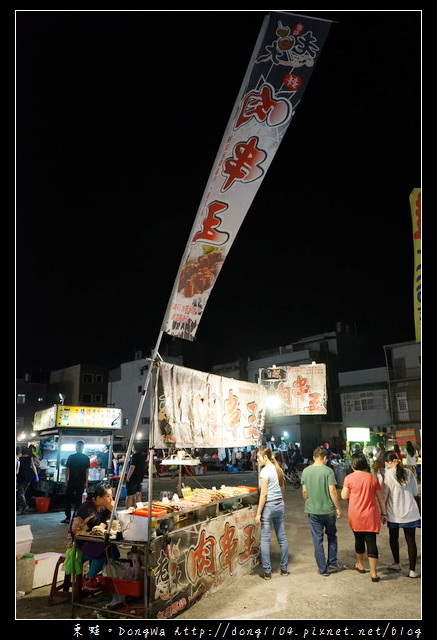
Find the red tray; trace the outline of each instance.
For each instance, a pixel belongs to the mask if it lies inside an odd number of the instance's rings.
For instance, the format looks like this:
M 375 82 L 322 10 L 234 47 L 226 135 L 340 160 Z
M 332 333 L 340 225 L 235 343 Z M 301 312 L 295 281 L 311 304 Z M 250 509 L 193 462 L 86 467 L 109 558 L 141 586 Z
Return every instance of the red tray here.
M 148 509 L 146 506 L 145 508 L 137 509 L 132 512 L 133 516 L 134 515 L 145 517 L 148 517 Z M 152 517 L 158 517 L 162 516 L 167 515 L 167 511 L 163 509 L 153 509 L 152 507 Z
M 132 581 L 108 577 L 110 576 L 97 576 L 98 583 L 107 591 L 114 594 L 131 596 L 136 597 L 141 597 L 144 592 L 144 583 L 141 581 Z

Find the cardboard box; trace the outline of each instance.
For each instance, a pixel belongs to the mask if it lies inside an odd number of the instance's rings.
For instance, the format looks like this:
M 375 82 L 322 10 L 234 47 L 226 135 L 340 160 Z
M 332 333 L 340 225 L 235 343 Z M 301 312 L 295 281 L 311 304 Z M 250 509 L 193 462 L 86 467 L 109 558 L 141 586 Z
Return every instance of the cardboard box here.
M 40 554 L 34 554 L 35 566 L 33 581 L 33 589 L 43 586 L 50 585 L 52 582 L 55 569 L 59 558 L 62 554 L 54 552 L 48 552 Z M 65 574 L 60 565 L 58 572 L 57 581 L 60 582 L 64 581 Z
M 16 526 L 16 555 L 21 554 L 26 554 L 30 553 L 31 549 L 31 545 L 33 540 L 33 536 L 32 534 L 30 525 Z

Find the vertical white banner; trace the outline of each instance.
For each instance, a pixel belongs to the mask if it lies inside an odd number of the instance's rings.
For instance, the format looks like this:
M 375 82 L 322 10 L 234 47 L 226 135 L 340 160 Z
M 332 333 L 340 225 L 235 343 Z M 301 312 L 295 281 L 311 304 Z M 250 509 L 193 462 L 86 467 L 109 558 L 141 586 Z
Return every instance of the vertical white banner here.
M 238 231 L 300 102 L 329 31 L 332 22 L 291 13 L 273 12 L 265 18 L 243 82 L 208 181 L 177 276 L 162 325 L 162 331 L 184 339 L 193 340 L 213 286 Z

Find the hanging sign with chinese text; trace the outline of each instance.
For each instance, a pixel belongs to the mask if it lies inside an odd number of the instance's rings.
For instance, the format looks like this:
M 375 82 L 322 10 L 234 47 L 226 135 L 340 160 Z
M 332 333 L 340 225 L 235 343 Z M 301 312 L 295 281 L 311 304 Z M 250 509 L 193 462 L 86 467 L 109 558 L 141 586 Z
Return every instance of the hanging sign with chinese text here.
M 199 447 L 212 448 L 257 446 L 261 444 L 264 425 L 266 391 L 261 385 L 198 371 L 167 363 L 161 362 L 158 369 L 154 412 L 153 443 L 154 448 L 181 447 Z
M 293 367 L 284 367 L 287 373 L 286 379 L 278 382 L 274 389 L 270 391 L 270 395 L 274 394 L 281 402 L 270 411 L 275 416 L 298 415 L 327 415 L 326 365 L 322 363 L 318 364 L 304 365 Z
M 332 22 L 291 13 L 273 12 L 265 18 L 250 62 L 214 164 L 178 271 L 161 330 L 171 335 L 193 341 L 210 293 L 237 233 L 300 102 L 329 31 Z

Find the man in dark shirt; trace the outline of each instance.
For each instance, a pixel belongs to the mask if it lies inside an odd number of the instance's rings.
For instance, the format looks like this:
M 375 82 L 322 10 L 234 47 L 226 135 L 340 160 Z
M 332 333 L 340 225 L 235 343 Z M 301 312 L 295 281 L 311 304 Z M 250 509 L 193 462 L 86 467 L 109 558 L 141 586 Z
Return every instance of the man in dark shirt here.
M 139 446 L 139 450 L 136 450 L 130 461 L 130 466 L 126 478 L 127 497 L 126 504 L 126 508 L 133 506 L 142 499 L 141 488 L 142 481 L 145 475 L 147 466 L 147 455 L 143 447 Z
M 90 463 L 89 457 L 83 453 L 84 445 L 84 441 L 78 440 L 76 443 L 76 453 L 69 456 L 67 460 L 65 474 L 65 482 L 67 486 L 65 498 L 65 519 L 61 522 L 70 524 L 72 503 L 75 511 L 81 503 L 83 491 L 88 487 L 88 479 Z

